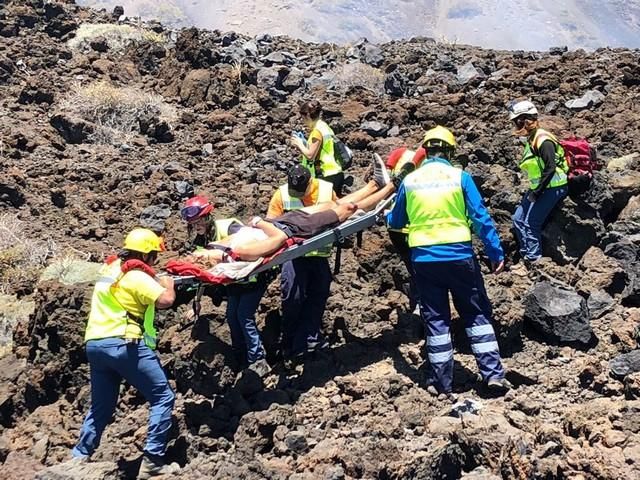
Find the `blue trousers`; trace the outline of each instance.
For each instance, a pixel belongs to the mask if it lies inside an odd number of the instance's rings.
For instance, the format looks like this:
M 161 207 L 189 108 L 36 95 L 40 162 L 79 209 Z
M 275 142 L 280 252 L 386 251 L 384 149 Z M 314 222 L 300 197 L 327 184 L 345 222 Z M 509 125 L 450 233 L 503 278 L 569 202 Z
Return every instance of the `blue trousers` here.
M 427 377 L 427 382 L 434 385 L 440 392 L 451 392 L 453 382 L 453 347 L 450 333 L 451 315 L 448 295 L 450 291 L 454 305 L 465 326 L 466 333 L 469 338 L 472 351 L 483 379 L 503 378 L 505 374 L 501 361 L 498 345 L 491 322 L 491 306 L 487 296 L 479 265 L 474 256 L 467 259 L 444 262 L 414 262 L 414 269 L 421 306 L 421 313 L 425 326 L 427 351 L 429 363 Z
M 90 456 L 99 445 L 104 429 L 111 419 L 116 407 L 122 378 L 139 390 L 150 404 L 147 440 L 145 451 L 154 455 L 164 455 L 171 423 L 171 417 L 175 396 L 169 384 L 156 353 L 150 349 L 142 342 L 138 344 L 128 343 L 118 337 L 98 340 L 89 340 L 85 346 L 90 366 L 91 398 L 91 406 L 82 426 L 79 440 L 72 452 L 73 456 Z
M 517 208 L 512 219 L 514 228 L 519 245 L 521 256 L 525 259 L 534 261 L 538 259 L 542 256 L 541 238 L 542 228 L 543 224 L 553 209 L 560 201 L 566 197 L 568 190 L 567 186 L 546 188 L 535 202 L 528 201 L 528 192 L 524 194 L 521 204 Z
M 231 336 L 233 350 L 242 355 L 246 355 L 246 359 L 249 364 L 265 358 L 266 355 L 256 323 L 256 312 L 267 286 L 265 282 L 259 280 L 256 284 L 240 285 L 232 285 L 226 288 L 228 296 L 226 314 Z
M 413 311 L 418 302 L 418 293 L 414 278 L 415 276 L 413 272 L 413 264 L 411 258 L 411 251 L 408 242 L 408 234 L 392 230 L 388 230 L 390 240 L 396 251 L 405 265 L 409 275 L 409 289 L 410 311 Z
M 293 356 L 306 351 L 308 342 L 319 342 L 323 316 L 330 291 L 332 277 L 327 257 L 301 257 L 282 264 L 281 281 L 283 333 L 282 346 L 285 356 Z

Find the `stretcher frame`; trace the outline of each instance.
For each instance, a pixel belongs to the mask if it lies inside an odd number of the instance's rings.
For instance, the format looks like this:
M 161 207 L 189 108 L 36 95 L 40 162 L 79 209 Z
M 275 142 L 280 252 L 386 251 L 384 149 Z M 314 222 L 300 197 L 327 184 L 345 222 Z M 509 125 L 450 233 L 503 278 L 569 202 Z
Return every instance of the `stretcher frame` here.
M 395 193 L 379 202 L 375 209 L 353 219 L 349 219 L 338 226 L 306 240 L 301 243 L 288 248 L 268 262 L 255 269 L 247 276 L 229 283 L 230 284 L 244 282 L 258 274 L 269 270 L 286 262 L 303 256 L 310 252 L 332 243 L 340 244 L 350 235 L 357 234 L 379 222 L 385 222 L 382 218 L 386 209 L 392 205 L 396 195 Z M 204 291 L 205 285 L 212 284 L 198 279 L 194 276 L 173 276 L 176 283 L 187 283 L 197 286 L 197 290 L 192 307 L 194 314 L 194 322 L 199 319 L 201 308 L 201 298 Z M 338 250 L 336 260 L 338 264 L 340 259 Z
M 374 210 L 365 213 L 355 218 L 347 220 L 336 227 L 326 231 L 311 238 L 305 240 L 301 243 L 290 247 L 253 271 L 250 276 L 258 274 L 291 260 L 298 258 L 327 245 L 334 243 L 342 243 L 345 238 L 351 235 L 356 234 L 376 224 L 381 218 L 384 212 L 392 203 L 395 197 L 395 193 L 379 203 Z
M 293 260 L 313 251 L 332 243 L 342 243 L 346 237 L 359 233 L 368 228 L 381 221 L 384 211 L 391 206 L 395 198 L 395 193 L 380 202 L 375 209 L 365 213 L 355 218 L 347 220 L 338 226 L 306 240 L 299 244 L 291 246 L 266 263 L 253 270 L 249 275 L 241 279 L 237 279 L 229 284 L 241 283 L 258 274 L 267 271 L 288 261 Z M 209 284 L 208 282 L 198 279 L 194 276 L 173 276 L 177 283 Z

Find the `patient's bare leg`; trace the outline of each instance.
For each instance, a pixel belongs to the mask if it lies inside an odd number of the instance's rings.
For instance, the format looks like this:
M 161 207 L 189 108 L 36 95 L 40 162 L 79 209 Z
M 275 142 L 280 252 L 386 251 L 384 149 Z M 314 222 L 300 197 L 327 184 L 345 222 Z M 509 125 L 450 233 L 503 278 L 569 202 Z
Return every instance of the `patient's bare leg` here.
M 358 208 L 367 211 L 372 210 L 379 202 L 387 197 L 394 192 L 395 188 L 393 184 L 389 183 L 381 189 L 361 200 L 354 202 Z M 342 203 L 345 197 L 339 201 Z
M 342 203 L 345 198 L 341 199 L 340 204 L 334 207 L 333 209 L 338 216 L 341 222 L 345 221 L 359 209 L 366 211 L 372 210 L 380 201 L 388 197 L 395 189 L 393 184 L 388 184 L 380 190 L 357 202 L 353 202 L 346 204 Z
M 258 260 L 257 259 L 274 253 L 283 246 L 287 239 L 287 235 L 272 224 L 265 221 L 260 221 L 256 226 L 264 231 L 268 236 L 266 240 L 248 242 L 247 244 L 236 247 L 232 250 L 239 256 L 241 260 L 250 261 Z
M 352 193 L 340 198 L 337 203 L 340 204 L 351 202 L 356 203 L 368 197 L 379 190 L 378 186 L 373 180 L 368 182 L 365 186 Z
M 352 203 L 356 203 L 376 193 L 379 188 L 374 181 L 370 181 L 363 187 L 354 192 L 347 195 L 341 198 L 337 201 L 327 202 L 316 205 L 302 208 L 302 210 L 311 214 L 333 209 L 334 211 L 340 205 L 346 205 Z

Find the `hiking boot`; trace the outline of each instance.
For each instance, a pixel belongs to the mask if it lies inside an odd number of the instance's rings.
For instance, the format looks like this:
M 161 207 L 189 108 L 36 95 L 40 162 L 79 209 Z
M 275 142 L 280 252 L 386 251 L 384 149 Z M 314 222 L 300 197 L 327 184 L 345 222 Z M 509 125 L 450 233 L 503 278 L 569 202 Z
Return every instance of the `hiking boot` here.
M 382 188 L 392 181 L 384 163 L 384 162 L 378 154 L 374 152 L 373 171 L 373 179 L 379 188 Z
M 498 393 L 505 393 L 514 386 L 505 378 L 492 378 L 487 381 L 487 388 L 491 391 Z
M 157 455 L 153 455 L 145 452 L 142 459 L 137 478 L 139 480 L 143 480 L 162 475 L 174 474 L 180 471 L 180 467 L 177 463 L 165 464 L 163 457 Z
M 320 340 L 307 342 L 307 352 L 310 353 L 316 352 L 330 348 L 330 343 L 324 338 L 323 338 L 318 339 Z
M 261 378 L 265 377 L 272 371 L 271 367 L 265 359 L 261 359 L 251 363 L 248 367 L 248 369 L 254 372 Z

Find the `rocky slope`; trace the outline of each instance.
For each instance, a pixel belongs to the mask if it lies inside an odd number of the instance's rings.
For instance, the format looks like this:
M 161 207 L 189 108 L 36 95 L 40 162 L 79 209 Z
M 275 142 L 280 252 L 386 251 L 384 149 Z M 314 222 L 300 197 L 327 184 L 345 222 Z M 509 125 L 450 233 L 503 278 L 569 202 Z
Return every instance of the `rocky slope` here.
M 158 25 L 88 28 L 87 24 L 114 22 L 112 15 L 79 8 L 71 2 L 13 1 L 0 5 L 0 207 L 4 226 L 19 225 L 21 233 L 2 250 L 0 278 L 3 282 L 2 330 L 13 330 L 11 349 L 0 361 L 0 478 L 133 478 L 146 430 L 144 401 L 134 390 L 124 386 L 114 424 L 108 427 L 94 463 L 77 471 L 47 468 L 67 459 L 89 402 L 88 369 L 81 344 L 90 284 L 71 278 L 71 258 L 98 261 L 118 246 L 125 231 L 142 221 L 164 227 L 172 253 L 178 252 L 187 237 L 176 211 L 190 188 L 211 194 L 221 215 L 247 216 L 265 211 L 269 197 L 297 156 L 286 143 L 291 130 L 301 128 L 295 111 L 300 98 L 319 98 L 339 136 L 356 150 L 355 185 L 364 177 L 372 151 L 385 155 L 393 146 L 418 143 L 424 130 L 439 122 L 452 128 L 498 225 L 510 264 L 516 260 L 509 220 L 524 187 L 515 169 L 521 145 L 511 134 L 504 104 L 513 98 L 530 97 L 545 111 L 544 123 L 555 132 L 589 137 L 606 165 L 588 192 L 568 199 L 549 221 L 545 241 L 546 260 L 537 271 L 485 276 L 513 390 L 505 398 L 492 398 L 477 385 L 475 365 L 461 334 L 457 336 L 456 389 L 461 405 L 430 396 L 421 386 L 422 327 L 418 318 L 407 312 L 406 275 L 381 229 L 366 232 L 363 245 L 346 251 L 342 269 L 333 286 L 324 325 L 333 345 L 328 354 L 311 357 L 293 373 L 282 369 L 275 355 L 279 319 L 276 284 L 272 285 L 260 309 L 260 323 L 275 371 L 263 381 L 237 369 L 231 359 L 228 333 L 221 308 L 206 305 L 207 315 L 194 326 L 175 312 L 162 316 L 161 358 L 178 394 L 168 458 L 183 465 L 183 479 L 407 479 L 411 478 L 600 479 L 637 478 L 640 474 L 640 360 L 637 341 L 640 318 L 640 172 L 638 162 L 640 59 L 638 51 L 603 49 L 593 52 L 508 53 L 418 40 L 375 45 L 363 42 L 347 47 L 260 36 L 256 38 L 191 29 L 171 32 Z M 31 251 L 52 244 L 54 279 L 40 281 L 23 266 L 43 263 L 17 247 L 28 245 Z

